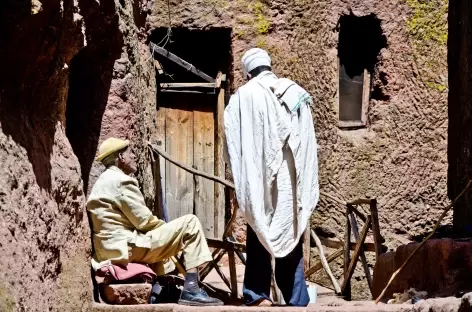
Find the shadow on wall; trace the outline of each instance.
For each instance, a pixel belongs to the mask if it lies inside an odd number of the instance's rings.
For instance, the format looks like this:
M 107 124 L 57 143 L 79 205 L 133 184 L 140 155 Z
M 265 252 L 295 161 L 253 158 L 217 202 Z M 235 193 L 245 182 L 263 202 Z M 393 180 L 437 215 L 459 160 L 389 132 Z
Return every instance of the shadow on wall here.
M 100 134 L 102 119 L 106 106 L 112 79 L 113 67 L 115 58 L 110 55 L 110 59 L 98 58 L 94 50 L 88 46 L 80 51 L 71 61 L 69 81 L 69 90 L 67 102 L 66 119 L 66 135 L 72 146 L 73 150 L 79 161 L 81 168 L 81 174 L 84 185 L 84 193 L 88 188 L 88 184 L 89 174 L 94 160 Z
M 69 87 L 66 112 L 66 135 L 69 140 L 75 154 L 78 158 L 81 168 L 81 174 L 84 185 L 84 192 L 87 192 L 90 172 L 95 156 L 99 140 L 103 115 L 106 107 L 113 74 L 114 61 L 119 58 L 123 44 L 123 37 L 119 29 L 118 17 L 115 11 L 114 1 L 103 2 L 99 5 L 93 1 L 93 8 L 84 19 L 87 26 L 87 46 L 82 49 L 75 55 L 70 64 Z M 81 7 L 81 12 L 85 9 Z
M 25 149 L 39 186 L 44 189 L 51 191 L 51 167 L 50 160 L 53 150 L 57 124 L 65 119 L 64 113 L 67 109 L 66 131 L 74 151 L 79 158 L 85 185 L 96 148 L 102 115 L 106 104 L 109 86 L 111 82 L 114 60 L 119 57 L 123 43 L 114 1 L 108 0 L 98 3 L 93 0 L 84 0 L 79 2 L 80 11 L 83 16 L 83 21 L 76 21 L 73 16 L 76 11 L 73 1 L 44 1 L 40 9 L 35 12 L 31 1 L 4 0 L 0 6 L 0 29 L 3 45 L 9 49 L 0 49 L 0 64 L 2 71 L 0 78 L 0 123 L 2 131 Z M 81 23 L 85 23 L 87 47 L 83 48 L 71 62 L 73 55 L 84 45 Z M 70 91 L 67 96 L 69 71 L 65 65 L 70 63 Z M 68 97 L 68 106 L 66 110 L 64 101 Z
M 2 70 L 0 77 L 0 119 L 1 129 L 4 134 L 11 137 L 15 142 L 26 150 L 28 159 L 31 164 L 38 185 L 47 191 L 51 191 L 51 169 L 50 158 L 53 151 L 54 139 L 57 125 L 63 118 L 62 112 L 64 93 L 67 89 L 67 72 L 62 65 L 70 59 L 77 49 L 77 40 L 83 38 L 80 32 L 80 27 L 76 32 L 73 23 L 73 11 L 70 3 L 64 4 L 63 15 L 59 3 L 49 2 L 45 3 L 40 11 L 33 13 L 33 4 L 29 1 L 21 1 L 7 0 L 0 3 L 0 29 L 3 49 L 0 49 L 0 66 Z

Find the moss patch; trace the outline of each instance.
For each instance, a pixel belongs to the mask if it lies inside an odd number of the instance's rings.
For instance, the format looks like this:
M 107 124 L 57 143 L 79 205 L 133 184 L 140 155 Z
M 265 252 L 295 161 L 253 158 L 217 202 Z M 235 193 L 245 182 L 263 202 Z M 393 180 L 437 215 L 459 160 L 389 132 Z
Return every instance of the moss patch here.
M 434 42 L 441 45 L 446 45 L 448 33 L 447 28 L 447 21 L 445 20 L 448 10 L 448 0 L 406 0 L 406 2 L 413 12 L 406 23 L 408 29 L 408 33 L 418 41 L 418 43 L 423 43 Z
M 415 54 L 414 56 L 420 70 L 421 77 L 420 78 L 425 86 L 430 89 L 437 92 L 444 92 L 447 88 L 447 84 L 444 80 L 440 78 L 441 73 L 446 71 L 447 67 L 446 63 L 447 43 L 448 33 L 447 24 L 448 0 L 402 0 L 406 3 L 412 12 L 406 22 L 406 29 L 408 34 L 411 39 Z
M 267 16 L 265 16 L 265 7 L 263 3 L 258 1 L 254 3 L 253 7 L 253 11 L 256 17 L 256 25 L 257 33 L 261 35 L 263 35 L 267 34 L 271 25 L 271 24 Z
M 0 311 L 7 312 L 11 312 L 15 311 L 15 301 L 14 299 L 9 292 L 8 292 L 6 287 L 0 287 Z

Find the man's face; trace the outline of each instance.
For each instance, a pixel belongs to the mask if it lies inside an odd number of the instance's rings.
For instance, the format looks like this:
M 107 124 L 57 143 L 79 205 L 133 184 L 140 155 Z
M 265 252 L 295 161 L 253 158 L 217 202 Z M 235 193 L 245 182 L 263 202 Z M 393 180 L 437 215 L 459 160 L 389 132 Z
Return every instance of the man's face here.
M 128 147 L 126 150 L 121 153 L 120 154 L 118 158 L 118 167 L 126 174 L 131 174 L 136 172 L 137 168 L 137 166 L 135 160 L 135 156 Z

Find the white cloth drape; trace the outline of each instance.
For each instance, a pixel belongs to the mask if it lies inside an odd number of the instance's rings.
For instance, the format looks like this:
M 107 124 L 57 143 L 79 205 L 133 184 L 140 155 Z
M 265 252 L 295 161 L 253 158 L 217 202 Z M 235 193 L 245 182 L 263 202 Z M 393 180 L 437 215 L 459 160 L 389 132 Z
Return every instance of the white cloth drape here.
M 265 72 L 251 80 L 237 91 L 231 98 L 224 115 L 226 157 L 231 169 L 236 188 L 236 194 L 239 206 L 246 220 L 256 233 L 260 241 L 274 257 L 284 257 L 295 248 L 317 204 L 319 196 L 317 152 L 317 147 L 312 116 L 310 108 L 311 98 L 299 85 L 287 79 L 278 79 L 272 72 Z

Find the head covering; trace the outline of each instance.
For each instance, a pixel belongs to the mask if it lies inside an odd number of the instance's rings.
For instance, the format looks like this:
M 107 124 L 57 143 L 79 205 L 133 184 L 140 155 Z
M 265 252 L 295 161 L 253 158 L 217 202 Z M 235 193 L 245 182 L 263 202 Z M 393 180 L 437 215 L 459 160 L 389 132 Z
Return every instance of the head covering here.
M 101 161 L 113 153 L 121 150 L 129 146 L 129 141 L 127 140 L 123 140 L 111 137 L 107 139 L 99 146 L 98 155 L 96 159 L 97 161 Z
M 260 66 L 271 66 L 271 59 L 269 55 L 265 50 L 258 48 L 253 48 L 249 50 L 243 55 L 243 56 L 241 61 L 244 75 L 246 77 L 248 73 L 252 71 L 254 69 Z

